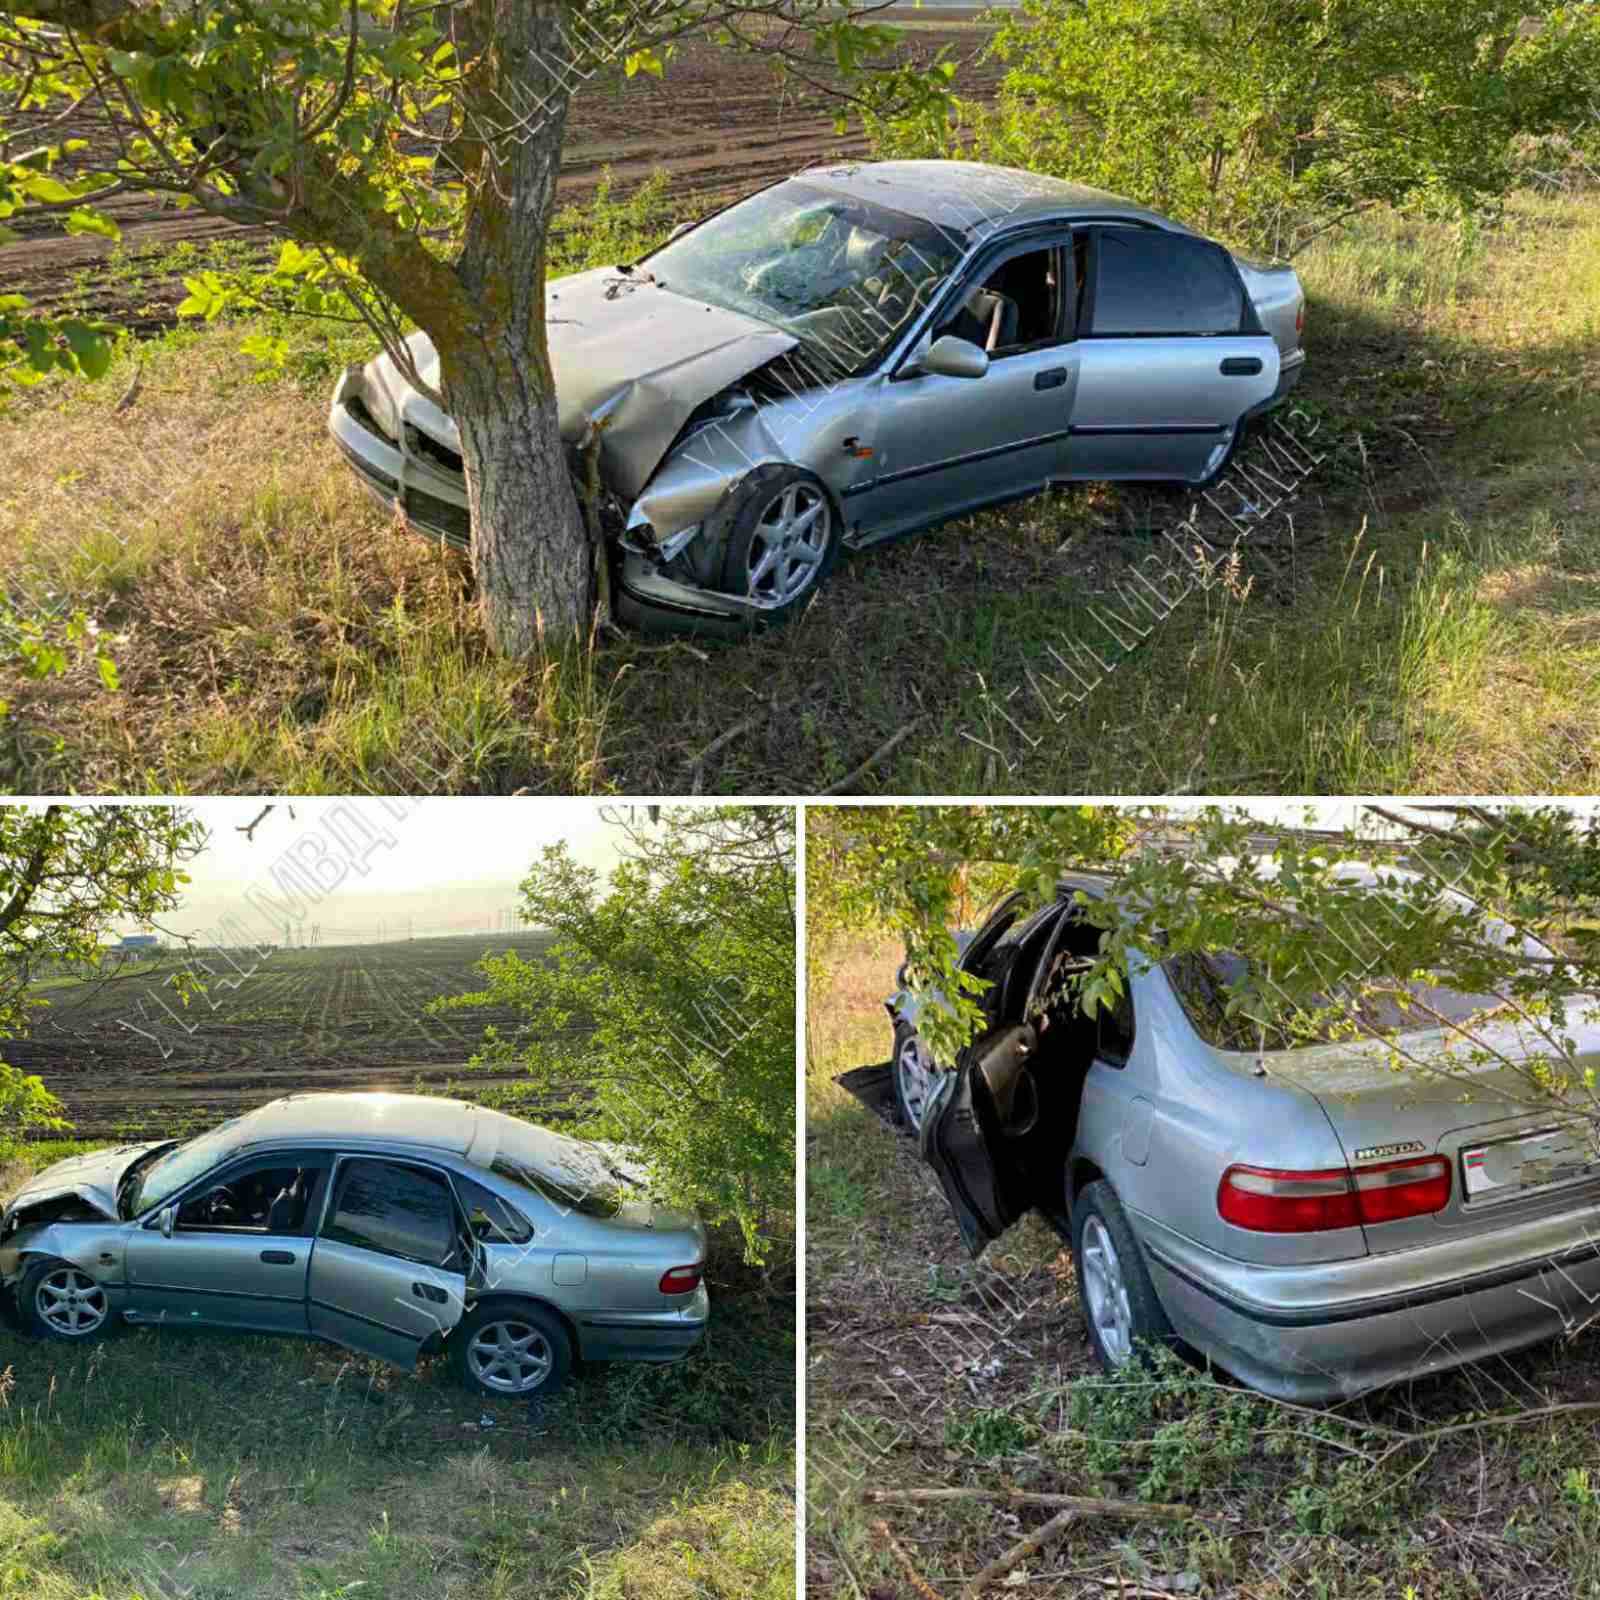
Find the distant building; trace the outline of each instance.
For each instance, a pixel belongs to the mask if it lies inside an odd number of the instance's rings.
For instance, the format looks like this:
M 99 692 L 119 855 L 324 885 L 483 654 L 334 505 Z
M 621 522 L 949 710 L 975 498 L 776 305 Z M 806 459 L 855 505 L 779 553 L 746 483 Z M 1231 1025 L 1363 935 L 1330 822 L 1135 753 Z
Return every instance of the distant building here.
M 119 940 L 118 948 L 127 949 L 157 949 L 160 945 L 159 935 L 151 934 L 133 934 L 124 936 Z

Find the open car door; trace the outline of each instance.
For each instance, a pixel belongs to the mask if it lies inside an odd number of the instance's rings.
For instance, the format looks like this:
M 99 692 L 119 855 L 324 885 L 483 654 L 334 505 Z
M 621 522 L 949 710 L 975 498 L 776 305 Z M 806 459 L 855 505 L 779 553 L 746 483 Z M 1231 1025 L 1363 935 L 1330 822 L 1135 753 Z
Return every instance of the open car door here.
M 1058 901 L 1017 926 L 1025 896 L 1015 894 L 998 905 L 963 955 L 961 970 L 984 973 L 994 985 L 985 997 L 990 1026 L 963 1050 L 954 1069 L 936 1085 L 921 1127 L 920 1151 L 937 1175 L 968 1250 L 975 1255 L 1022 1216 L 1033 1205 L 1032 1183 L 1010 1143 L 1030 1133 L 1038 1113 L 1038 1095 L 1029 1066 L 1038 1042 L 1031 1018 L 1033 1003 L 1072 913 L 1070 905 Z

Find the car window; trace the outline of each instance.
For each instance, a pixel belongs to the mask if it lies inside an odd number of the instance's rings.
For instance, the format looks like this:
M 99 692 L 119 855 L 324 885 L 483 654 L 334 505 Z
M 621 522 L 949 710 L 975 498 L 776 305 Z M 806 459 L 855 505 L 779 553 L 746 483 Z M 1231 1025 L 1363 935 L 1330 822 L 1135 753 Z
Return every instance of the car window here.
M 320 1169 L 315 1164 L 304 1165 L 280 1158 L 232 1170 L 218 1183 L 203 1182 L 179 1207 L 176 1226 L 185 1231 L 253 1231 L 278 1234 L 300 1234 L 305 1228 Z
M 535 1230 L 525 1216 L 507 1201 L 473 1180 L 457 1173 L 454 1181 L 474 1237 L 484 1242 L 527 1243 L 533 1239 Z
M 602 1219 L 616 1216 L 631 1195 L 643 1195 L 645 1185 L 601 1144 L 574 1138 L 531 1124 L 517 1124 L 503 1134 L 490 1170 L 554 1205 L 562 1214 L 573 1212 Z
M 1250 978 L 1249 962 L 1233 951 L 1171 957 L 1161 964 L 1197 1034 L 1215 1047 L 1233 1051 L 1281 1051 L 1331 1041 L 1335 1036 L 1330 1027 L 1314 1024 L 1310 1013 L 1267 1026 L 1249 1012 L 1248 1001 L 1230 1006 L 1235 994 Z M 1403 1007 L 1388 997 L 1369 997 L 1359 1016 L 1362 1030 L 1383 1035 L 1423 1030 L 1437 1025 L 1429 1011 L 1452 1021 L 1463 1021 L 1498 1006 L 1494 996 L 1466 994 L 1417 982 L 1405 986 L 1427 1011 Z M 1337 996 L 1329 995 L 1316 1009 L 1336 1003 Z
M 793 334 L 821 378 L 838 378 L 868 369 L 937 293 L 961 259 L 965 240 L 928 222 L 816 184 L 790 179 L 729 207 L 644 259 L 649 277 L 662 289 L 761 319 Z
M 458 1253 L 457 1216 L 449 1183 L 439 1174 L 387 1161 L 351 1160 L 340 1168 L 333 1204 L 322 1237 L 441 1268 L 451 1263 Z
M 1101 1005 L 1097 1010 L 1097 1052 L 1100 1058 L 1111 1065 L 1122 1066 L 1126 1064 L 1131 1054 L 1134 1035 L 1134 1006 L 1125 976 L 1122 992 L 1113 1003 Z
M 196 1178 L 223 1162 L 238 1145 L 240 1118 L 234 1118 L 169 1150 L 142 1173 L 138 1188 L 130 1198 L 129 1214 L 136 1216 L 153 1207 L 161 1205 Z
M 962 338 L 997 357 L 1051 343 L 1059 338 L 1061 250 L 1053 245 L 1011 257 L 989 271 L 963 297 L 957 307 L 934 330 L 934 337 L 949 335 Z
M 1100 229 L 1092 312 L 1092 333 L 1099 336 L 1162 334 L 1216 334 L 1242 331 L 1244 321 L 1243 290 L 1220 248 L 1206 241 L 1164 231 L 1126 228 Z

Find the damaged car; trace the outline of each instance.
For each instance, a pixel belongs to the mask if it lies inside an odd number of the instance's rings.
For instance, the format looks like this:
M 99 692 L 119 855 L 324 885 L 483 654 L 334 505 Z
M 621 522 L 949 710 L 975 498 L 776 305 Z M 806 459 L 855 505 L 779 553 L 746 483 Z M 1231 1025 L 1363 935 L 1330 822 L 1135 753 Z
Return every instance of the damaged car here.
M 411 1371 L 422 1357 L 443 1353 L 470 1390 L 487 1397 L 548 1396 L 564 1384 L 577 1360 L 670 1362 L 686 1355 L 705 1332 L 710 1308 L 703 1277 L 707 1235 L 699 1220 L 656 1203 L 627 1154 L 464 1102 L 390 1093 L 303 1094 L 275 1101 L 190 1139 L 120 1146 L 70 1158 L 34 1176 L 0 1212 L 0 1277 L 24 1330 L 46 1340 L 81 1344 L 126 1325 L 203 1326 L 316 1337 Z
M 1144 207 L 1099 190 L 1013 169 L 951 161 L 895 161 L 814 167 L 711 214 L 642 259 L 554 280 L 547 287 L 548 343 L 562 434 L 582 484 L 582 452 L 594 442 L 617 615 L 647 628 L 733 634 L 793 616 L 817 592 L 844 550 L 856 550 L 1075 479 L 1143 479 L 1207 486 L 1222 474 L 1251 423 L 1283 400 L 1303 370 L 1304 293 L 1292 267 L 1253 262 Z M 471 532 L 459 437 L 453 421 L 382 355 L 340 378 L 330 409 L 330 432 L 362 483 L 418 530 L 464 547 Z M 414 373 L 437 391 L 439 359 L 421 332 L 406 341 Z
M 1414 1008 L 1369 1018 L 1375 1036 L 1332 1041 L 1265 1029 L 1231 1004 L 1246 966 L 1234 953 L 1130 958 L 1118 1003 L 1086 1015 L 1070 979 L 1094 965 L 1102 945 L 1091 907 L 1117 891 L 1115 878 L 1085 872 L 1063 877 L 1052 902 L 1033 910 L 1021 894 L 1005 898 L 964 946 L 960 967 L 983 981 L 984 1027 L 947 1071 L 917 1040 L 921 1002 L 903 987 L 885 1003 L 895 1026 L 895 1056 L 875 1071 L 939 1179 L 964 1241 L 973 1254 L 1036 1209 L 1071 1246 L 1091 1347 L 1105 1371 L 1126 1367 L 1146 1345 L 1186 1349 L 1267 1394 L 1296 1401 L 1327 1401 L 1513 1351 L 1590 1321 L 1600 1289 L 1600 1140 L 1593 1116 L 1559 1102 L 1533 1106 L 1517 1063 L 1538 1058 L 1542 1041 L 1496 997 L 1429 988 L 1417 994 L 1440 1020 L 1424 1029 Z M 1600 1012 L 1568 1016 L 1579 1068 L 1600 1068 Z M 1410 1057 L 1449 1065 L 1454 1082 L 1394 1072 L 1388 1048 L 1398 1038 Z M 1403 871 L 1350 864 L 1340 874 L 1381 894 Z M 1467 1023 L 1493 1064 L 1467 1064 L 1449 1049 Z M 1496 923 L 1491 936 L 1520 938 Z

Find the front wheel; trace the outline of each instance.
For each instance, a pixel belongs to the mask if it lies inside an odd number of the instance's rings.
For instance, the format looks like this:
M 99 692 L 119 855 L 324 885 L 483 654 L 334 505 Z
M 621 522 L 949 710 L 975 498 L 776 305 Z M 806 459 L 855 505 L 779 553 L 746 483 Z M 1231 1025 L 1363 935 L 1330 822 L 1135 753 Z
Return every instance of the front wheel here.
M 933 1088 L 937 1070 L 914 1029 L 906 1023 L 898 1023 L 895 1030 L 893 1077 L 896 1103 L 902 1122 L 914 1138 L 919 1136 Z
M 1110 1184 L 1102 1180 L 1087 1184 L 1072 1207 L 1073 1255 L 1091 1345 L 1100 1367 L 1109 1374 L 1124 1369 L 1152 1345 L 1174 1346 L 1176 1335 L 1155 1292 L 1134 1233 Z
M 37 1336 L 68 1343 L 85 1343 L 110 1332 L 110 1309 L 106 1289 L 82 1269 L 60 1259 L 47 1259 L 36 1262 L 23 1276 L 17 1293 L 17 1307 L 24 1328 Z
M 841 528 L 826 487 L 815 475 L 795 466 L 771 465 L 752 471 L 733 493 L 722 513 L 725 536 L 721 589 L 725 594 L 747 600 L 757 611 L 761 622 L 777 625 L 791 620 L 820 588 L 838 560 Z
M 468 1388 L 485 1397 L 522 1399 L 553 1394 L 568 1380 L 573 1364 L 572 1341 L 558 1316 L 532 1303 L 492 1302 L 472 1310 L 451 1334 L 448 1348 L 458 1375 Z

